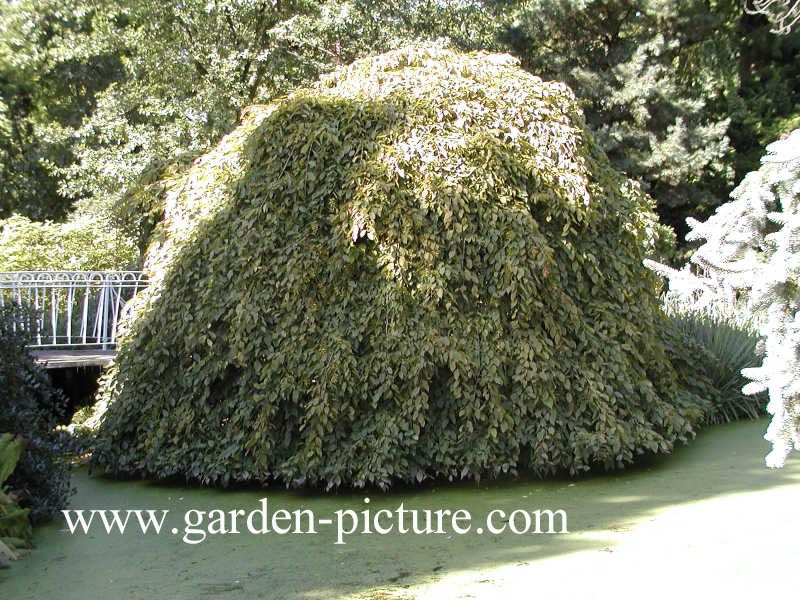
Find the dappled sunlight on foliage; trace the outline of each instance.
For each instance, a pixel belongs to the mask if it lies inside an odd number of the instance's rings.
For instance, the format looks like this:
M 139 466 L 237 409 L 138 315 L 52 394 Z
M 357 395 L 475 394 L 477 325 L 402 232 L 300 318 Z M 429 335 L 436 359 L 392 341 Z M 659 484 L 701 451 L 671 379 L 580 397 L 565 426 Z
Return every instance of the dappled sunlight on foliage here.
M 179 475 L 209 483 L 277 478 L 295 484 L 388 486 L 392 481 L 486 476 L 528 468 L 540 473 L 621 467 L 643 452 L 668 452 L 676 440 L 686 440 L 706 406 L 679 385 L 662 342 L 655 277 L 642 266 L 643 257 L 653 251 L 658 230 L 650 201 L 610 167 L 586 130 L 575 98 L 564 84 L 544 82 L 522 71 L 511 57 L 414 47 L 357 62 L 271 106 L 249 108 L 242 125 L 195 165 L 169 192 L 163 231 L 147 260 L 154 276 L 106 382 L 104 399 L 111 401 L 98 433 L 95 461 L 113 470 L 166 477 Z
M 74 218 L 65 223 L 35 222 L 21 216 L 13 216 L 0 221 L 0 271 L 57 270 L 122 270 L 134 267 L 139 263 L 139 255 L 134 242 L 104 219 L 85 217 Z

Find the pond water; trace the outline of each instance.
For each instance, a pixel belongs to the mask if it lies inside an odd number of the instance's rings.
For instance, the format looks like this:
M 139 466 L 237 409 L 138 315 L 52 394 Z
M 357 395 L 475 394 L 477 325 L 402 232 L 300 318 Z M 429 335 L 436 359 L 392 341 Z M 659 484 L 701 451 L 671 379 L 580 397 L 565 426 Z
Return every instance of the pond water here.
M 735 599 L 752 585 L 754 594 L 781 590 L 800 559 L 800 460 L 793 455 L 783 470 L 773 471 L 764 468 L 766 420 L 717 426 L 701 432 L 690 445 L 631 470 L 572 480 L 541 481 L 533 479 L 475 484 L 446 484 L 390 492 L 322 494 L 278 489 L 215 490 L 89 476 L 84 469 L 73 472 L 73 484 L 78 488 L 70 509 L 134 509 L 169 510 L 160 534 L 133 529 L 109 534 L 95 522 L 89 532 L 71 534 L 63 517 L 35 530 L 35 551 L 0 574 L 0 598 L 13 600 L 58 598 L 105 599 L 128 598 L 204 599 L 209 598 L 326 598 L 611 597 L 640 597 L 642 583 L 649 586 L 649 597 L 697 597 L 674 572 L 677 567 L 702 579 L 690 588 L 697 593 L 704 583 L 714 595 L 728 588 Z M 209 535 L 201 544 L 184 542 L 187 511 L 255 511 L 266 496 L 270 515 L 279 510 L 311 509 L 317 519 L 333 518 L 333 525 L 317 524 L 316 533 L 256 535 L 247 531 L 244 518 L 238 518 L 239 533 Z M 336 511 L 396 511 L 402 502 L 406 510 L 469 510 L 473 524 L 470 532 L 459 536 L 445 519 L 446 532 L 423 535 L 397 533 L 397 517 L 384 514 L 378 525 L 395 524 L 392 534 L 354 533 L 337 542 Z M 493 510 L 503 510 L 507 515 L 516 510 L 562 509 L 569 516 L 567 534 L 478 534 L 476 530 Z M 509 527 L 495 512 L 494 525 Z M 786 581 L 781 581 L 781 564 L 787 565 Z

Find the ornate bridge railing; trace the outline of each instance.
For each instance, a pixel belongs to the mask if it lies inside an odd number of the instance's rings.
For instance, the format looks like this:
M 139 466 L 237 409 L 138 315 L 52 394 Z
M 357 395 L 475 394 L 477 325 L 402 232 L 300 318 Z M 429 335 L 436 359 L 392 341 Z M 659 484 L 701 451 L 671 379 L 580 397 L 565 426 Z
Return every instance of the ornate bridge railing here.
M 116 329 L 124 304 L 148 284 L 148 278 L 144 273 L 137 271 L 19 271 L 15 272 L 0 272 L 0 307 L 15 303 L 26 309 L 30 317 L 19 321 L 15 326 L 29 330 L 32 341 L 31 346 L 37 348 L 92 347 L 106 349 L 114 347 L 116 343 Z

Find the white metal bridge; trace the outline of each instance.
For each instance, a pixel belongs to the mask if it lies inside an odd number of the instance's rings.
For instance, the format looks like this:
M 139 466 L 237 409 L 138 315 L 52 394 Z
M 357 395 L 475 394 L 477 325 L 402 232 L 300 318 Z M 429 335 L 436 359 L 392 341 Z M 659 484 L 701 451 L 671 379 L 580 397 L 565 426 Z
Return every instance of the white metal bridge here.
M 109 361 L 116 344 L 117 328 L 125 303 L 148 284 L 147 275 L 140 271 L 15 271 L 0 273 L 0 308 L 13 304 L 21 306 L 20 318 L 12 325 L 27 332 L 30 342 L 29 346 L 41 355 L 55 356 L 52 351 L 59 350 L 61 357 L 80 352 L 94 351 L 96 357 L 108 356 L 107 360 L 96 359 L 92 364 L 102 364 Z

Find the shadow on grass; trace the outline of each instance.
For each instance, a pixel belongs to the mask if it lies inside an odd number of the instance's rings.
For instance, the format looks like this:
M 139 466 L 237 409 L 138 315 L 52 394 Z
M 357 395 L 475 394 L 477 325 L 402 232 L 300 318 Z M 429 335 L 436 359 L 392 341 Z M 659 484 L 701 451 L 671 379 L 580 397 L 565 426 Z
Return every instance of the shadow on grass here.
M 673 506 L 741 493 L 764 491 L 788 485 L 800 486 L 800 462 L 793 456 L 782 471 L 770 471 L 762 465 L 767 446 L 761 438 L 765 420 L 718 426 L 702 432 L 691 445 L 628 471 L 572 480 L 525 480 L 476 484 L 451 484 L 372 495 L 368 506 L 361 494 L 320 495 L 274 489 L 223 491 L 132 481 L 121 482 L 76 472 L 73 479 L 78 488 L 72 509 L 170 509 L 161 535 L 131 530 L 123 535 L 94 528 L 87 534 L 68 534 L 63 519 L 36 530 L 37 550 L 0 576 L 3 598 L 32 598 L 332 598 L 347 595 L 368 598 L 402 597 L 408 587 L 428 583 L 461 571 L 523 564 L 578 552 L 608 550 L 614 536 L 605 533 L 627 530 Z M 336 526 L 317 525 L 317 534 L 255 535 L 246 532 L 243 518 L 238 528 L 245 533 L 210 536 L 200 544 L 183 543 L 186 510 L 255 510 L 261 497 L 268 497 L 269 510 L 306 508 L 314 511 L 316 519 L 333 518 L 336 510 L 395 510 L 402 502 L 406 509 L 465 509 L 473 515 L 473 532 L 464 535 L 444 534 L 423 535 L 355 534 L 344 538 L 345 544 L 336 546 Z M 570 535 L 478 535 L 475 530 L 492 510 L 548 509 L 567 511 Z

